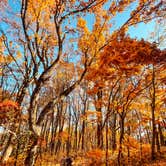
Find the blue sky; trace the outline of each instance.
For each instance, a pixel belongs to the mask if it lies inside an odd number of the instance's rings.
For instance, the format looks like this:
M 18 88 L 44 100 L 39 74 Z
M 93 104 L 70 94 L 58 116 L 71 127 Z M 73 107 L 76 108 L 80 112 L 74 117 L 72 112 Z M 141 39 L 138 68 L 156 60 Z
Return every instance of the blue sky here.
M 155 22 L 153 21 L 149 22 L 147 24 L 143 23 L 140 23 L 135 26 L 133 26 L 129 27 L 127 34 L 128 33 L 132 38 L 136 38 L 139 39 L 144 38 L 146 40 L 150 39 L 149 38 L 150 33 L 154 31 L 155 26 Z M 115 19 L 116 25 L 114 26 L 119 27 L 125 23 L 125 22 L 130 16 L 130 10 L 126 10 L 122 13 L 117 15 Z
M 153 22 L 149 22 L 148 24 L 141 23 L 134 27 L 133 26 L 129 28 L 128 32 L 132 38 L 136 38 L 141 39 L 141 38 L 148 39 L 150 34 L 150 33 L 154 31 L 155 24 L 154 21 Z M 113 20 L 115 20 L 115 24 L 112 30 L 116 29 L 122 25 L 130 16 L 130 12 L 135 8 L 137 4 L 135 3 L 133 3 L 127 8 L 122 13 L 118 14 L 117 15 Z M 12 11 L 19 13 L 20 8 L 19 3 L 21 1 L 15 0 L 9 0 L 10 7 L 14 10 Z M 94 23 L 94 16 L 89 14 L 84 18 L 87 20 L 89 27 Z M 6 28 L 4 24 L 1 23 L 1 27 L 4 29 Z M 110 3 L 106 4 L 104 8 L 108 8 L 109 4 Z M 76 26 L 76 20 L 73 20 L 73 25 L 75 24 Z
M 135 28 L 134 26 L 130 27 L 127 33 L 133 38 L 135 38 L 139 39 L 144 38 L 146 40 L 150 40 L 150 34 L 154 31 L 155 27 L 155 21 L 151 21 L 153 22 L 148 22 L 147 24 L 143 23 L 139 23 Z M 111 22 L 112 22 L 114 19 L 115 23 L 111 29 L 110 28 L 110 32 L 112 32 L 116 29 L 117 29 L 123 25 L 130 16 L 131 11 L 136 7 L 137 3 L 132 3 L 130 6 L 125 9 L 122 13 L 118 13 L 113 19 Z M 20 5 L 18 0 L 9 0 L 10 7 L 12 8 L 14 12 L 19 13 L 20 9 Z M 84 18 L 86 19 L 89 28 L 92 29 L 93 24 L 95 20 L 94 21 L 95 17 L 93 15 L 87 14 Z M 76 27 L 77 23 L 76 19 L 72 19 L 74 20 L 71 20 L 71 26 L 72 26 Z M 0 26 L 0 28 L 5 29 L 3 30 L 7 29 L 7 26 L 5 24 L 1 23 Z M 109 7 L 108 3 L 107 5 L 104 6 L 105 9 Z M 64 23 L 67 24 L 67 23 L 68 22 Z M 74 35 L 73 37 L 75 37 Z
M 127 33 L 133 38 L 141 39 L 143 38 L 146 40 L 150 40 L 150 36 L 151 32 L 153 32 L 155 28 L 155 22 L 153 21 L 151 22 L 146 23 L 148 24 L 143 23 L 139 23 L 135 28 L 134 26 L 130 27 Z M 130 18 L 130 14 L 132 10 L 136 7 L 137 3 L 133 3 L 128 7 L 121 13 L 119 13 L 115 16 L 111 22 L 114 21 L 115 23 L 111 29 L 110 28 L 110 33 L 119 28 Z M 16 0 L 9 0 L 10 7 L 12 8 L 15 13 L 19 13 L 20 11 L 20 1 Z M 91 14 L 87 14 L 87 15 L 83 17 L 86 19 L 89 29 L 92 29 L 93 23 L 95 22 L 95 18 L 94 15 Z M 70 26 L 75 27 L 76 27 L 77 23 L 77 19 L 76 18 L 72 20 L 70 20 L 71 24 Z M 5 24 L 1 23 L 0 28 L 4 29 L 5 31 L 7 28 L 7 26 Z M 77 35 L 75 36 L 68 35 L 69 39 L 71 37 L 73 38 L 78 37 Z M 105 9 L 109 7 L 109 4 L 108 4 L 104 6 L 104 10 Z M 74 49 L 77 50 L 77 45 L 74 45 Z M 68 23 L 69 22 L 65 22 L 66 26 Z M 9 16 L 10 17 L 11 17 L 10 13 Z
M 128 31 L 127 33 L 133 38 L 141 39 L 144 38 L 146 40 L 150 40 L 150 36 L 151 32 L 153 32 L 155 28 L 155 21 L 153 21 L 155 20 L 151 21 L 146 24 L 144 23 L 140 23 L 135 26 L 133 26 L 129 27 Z M 137 4 L 133 4 L 121 13 L 119 13 L 113 18 L 114 19 L 110 21 L 112 22 L 113 20 L 115 23 L 110 31 L 110 32 L 114 31 L 114 30 L 119 28 L 130 18 L 130 14 L 133 9 L 136 5 Z M 94 22 L 94 16 L 92 15 L 87 15 L 85 18 L 88 24 L 88 26 L 91 30 L 91 27 Z

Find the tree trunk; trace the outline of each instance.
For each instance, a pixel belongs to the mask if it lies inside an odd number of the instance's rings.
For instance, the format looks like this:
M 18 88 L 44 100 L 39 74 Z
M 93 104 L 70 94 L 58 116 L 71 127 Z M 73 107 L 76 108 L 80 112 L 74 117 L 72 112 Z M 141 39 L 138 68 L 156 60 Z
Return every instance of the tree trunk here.
M 155 71 L 154 66 L 153 66 L 152 85 L 153 92 L 152 93 L 152 100 L 151 107 L 152 121 L 152 135 L 151 150 L 151 157 L 153 161 L 155 158 L 155 144 L 156 132 L 155 117 L 155 96 L 156 98 L 155 93 L 156 93 L 155 86 Z
M 75 125 L 74 136 L 74 149 L 77 150 L 77 137 L 78 133 L 77 135 L 78 122 L 77 121 Z
M 66 155 L 69 156 L 71 146 L 70 139 L 70 134 L 71 130 L 70 132 L 71 128 L 71 111 L 69 108 L 69 114 L 68 127 L 68 135 L 66 145 Z
M 85 131 L 85 121 L 83 119 L 82 128 L 82 142 L 81 149 L 84 150 L 84 143 Z
M 101 149 L 102 149 L 103 145 L 103 138 L 102 127 L 100 123 L 97 125 L 97 147 Z
M 12 146 L 11 141 L 13 136 L 10 132 L 6 145 L 2 154 L 2 163 L 6 161 L 7 161 L 11 154 L 13 149 L 13 144 Z
M 162 132 L 161 125 L 159 123 L 158 125 L 159 134 L 160 138 L 160 142 L 161 146 L 162 146 L 166 145 L 164 143 L 164 136 Z
M 127 146 L 128 156 L 128 165 L 130 165 L 130 146 Z M 128 142 L 129 144 L 130 140 L 129 138 L 131 133 L 130 126 L 128 126 Z
M 159 135 L 158 131 L 156 131 L 156 142 L 157 148 L 157 152 L 160 153 L 160 148 Z
M 116 122 L 117 116 L 115 112 L 113 115 L 113 120 L 112 133 L 112 147 L 113 151 L 115 151 L 117 147 L 116 140 Z
M 99 90 L 97 94 L 97 100 L 96 111 L 99 113 L 97 127 L 97 147 L 101 149 L 102 149 L 103 145 L 103 140 L 102 125 L 102 106 L 101 102 L 102 98 L 102 91 L 100 87 Z
M 30 143 L 31 145 L 29 149 L 28 148 L 27 156 L 24 163 L 25 165 L 26 166 L 34 166 L 37 159 L 38 151 L 38 147 L 37 143 L 38 141 L 38 137 L 34 134 L 33 134 L 30 139 Z
M 106 158 L 105 156 L 106 160 L 105 158 L 106 161 L 105 162 L 106 166 L 108 166 L 108 122 L 106 122 L 106 144 L 105 142 L 106 146 L 106 151 L 105 149 L 106 153 Z
M 151 141 L 149 132 L 147 128 L 145 130 L 146 132 L 148 143 L 151 144 Z
M 122 150 L 122 146 L 124 134 L 124 119 L 125 118 L 121 117 L 120 126 L 120 132 L 119 145 L 118 159 L 118 165 L 121 166 L 121 160 L 123 156 Z
M 13 150 L 13 145 L 10 143 L 7 147 L 7 149 L 6 149 L 4 154 L 3 155 L 2 159 L 2 163 L 6 162 L 9 158 Z

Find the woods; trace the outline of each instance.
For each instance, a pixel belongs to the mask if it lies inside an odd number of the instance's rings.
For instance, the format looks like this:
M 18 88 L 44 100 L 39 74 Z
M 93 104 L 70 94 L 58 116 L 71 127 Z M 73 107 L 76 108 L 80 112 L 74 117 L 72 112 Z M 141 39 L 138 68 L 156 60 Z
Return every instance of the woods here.
M 2 0 L 0 4 L 0 159 L 0 165 L 26 166 L 51 165 L 62 164 L 65 158 L 74 165 L 97 166 L 108 165 L 141 165 L 162 159 L 161 163 L 166 163 L 166 118 L 166 98 L 165 94 L 166 82 L 166 54 L 165 43 L 166 31 L 165 27 L 166 5 L 162 0 L 59 0 L 17 0 L 10 1 Z M 133 38 L 130 32 L 132 27 L 152 23 L 151 36 L 152 40 Z M 143 28 L 139 34 L 143 33 Z M 117 19 L 120 14 L 121 18 Z

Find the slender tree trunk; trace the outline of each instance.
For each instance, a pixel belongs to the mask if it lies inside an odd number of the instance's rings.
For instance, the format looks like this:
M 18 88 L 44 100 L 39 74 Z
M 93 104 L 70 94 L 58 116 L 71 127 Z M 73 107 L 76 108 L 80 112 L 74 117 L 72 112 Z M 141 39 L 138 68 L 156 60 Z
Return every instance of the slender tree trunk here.
M 128 156 L 128 165 L 130 165 L 130 148 L 131 147 L 127 146 Z M 130 130 L 130 126 L 128 126 L 128 142 L 130 142 L 130 139 L 129 139 L 131 131 Z
M 155 96 L 156 98 L 155 93 L 156 93 L 155 84 L 155 70 L 153 65 L 153 71 L 152 75 L 153 73 L 152 78 L 152 91 L 153 89 L 152 96 L 151 110 L 152 118 L 152 135 L 151 150 L 151 157 L 153 161 L 155 158 L 155 145 L 156 131 L 155 116 Z
M 115 112 L 113 115 L 113 120 L 112 133 L 112 147 L 113 151 L 115 151 L 117 147 L 116 138 L 116 122 L 117 116 Z
M 85 121 L 83 119 L 82 126 L 82 142 L 81 149 L 84 150 L 84 143 L 85 131 Z
M 151 144 L 150 134 L 149 133 L 148 129 L 145 129 L 147 137 L 148 143 Z
M 105 158 L 106 161 L 105 162 L 106 166 L 108 166 L 108 122 L 106 122 L 106 143 L 105 141 L 106 147 L 106 151 L 105 149 L 106 153 L 106 158 L 105 156 L 106 160 Z
M 51 119 L 51 127 L 52 125 L 51 131 L 51 135 L 50 148 L 50 154 L 53 155 L 54 145 L 54 140 L 55 136 L 54 131 L 55 131 L 54 120 L 54 111 L 55 113 L 54 109 L 54 107 L 52 112 Z
M 135 110 L 139 123 L 139 135 L 140 149 L 140 163 L 142 166 L 142 141 L 141 128 L 141 122 L 140 118 L 141 120 L 141 115 L 136 111 Z M 148 132 L 147 129 L 146 131 Z M 134 115 L 133 114 L 133 116 L 134 116 Z M 149 135 L 148 134 L 148 136 L 149 136 Z
M 71 146 L 70 145 L 70 137 L 71 123 L 71 111 L 69 108 L 69 114 L 68 127 L 68 135 L 66 145 L 66 155 L 69 156 Z
M 159 137 L 159 133 L 160 132 L 156 131 L 156 142 L 157 148 L 157 152 L 160 153 L 160 146 Z
M 77 141 L 78 134 L 77 133 L 78 123 L 77 121 L 75 125 L 74 138 L 74 149 L 77 150 L 77 143 L 78 139 Z
M 59 138 L 56 144 L 55 151 L 55 156 L 57 154 L 60 149 L 61 143 L 60 139 Z
M 158 125 L 159 134 L 160 138 L 160 142 L 161 146 L 164 146 L 164 136 L 162 132 L 161 125 L 159 123 Z
M 97 131 L 97 147 L 101 149 L 102 149 L 103 145 L 103 140 L 102 125 L 102 109 L 101 111 L 102 107 L 101 101 L 102 99 L 102 91 L 100 87 L 99 90 L 97 94 L 97 101 L 96 110 L 99 114 L 100 112 L 100 116 L 98 116 Z
M 123 155 L 122 150 L 122 146 L 124 134 L 124 119 L 125 118 L 121 117 L 120 126 L 120 132 L 119 145 L 118 159 L 118 165 L 121 166 L 121 160 Z
M 85 130 L 85 120 L 83 120 L 82 125 L 82 137 L 81 150 L 82 150 L 86 149 L 84 148 L 84 144 Z M 85 115 L 86 107 L 88 107 L 86 104 L 87 100 L 87 98 L 84 103 L 83 115 Z

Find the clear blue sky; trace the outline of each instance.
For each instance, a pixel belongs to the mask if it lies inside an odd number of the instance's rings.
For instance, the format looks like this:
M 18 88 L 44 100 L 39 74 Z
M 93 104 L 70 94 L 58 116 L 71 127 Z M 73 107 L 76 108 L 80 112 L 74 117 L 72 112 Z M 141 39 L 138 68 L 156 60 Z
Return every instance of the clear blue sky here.
M 149 22 L 148 24 L 141 23 L 139 24 L 135 27 L 130 27 L 128 31 L 128 32 L 132 38 L 136 38 L 139 39 L 144 38 L 145 40 L 149 39 L 150 33 L 154 31 L 155 24 L 154 21 L 153 22 Z M 130 13 L 132 9 L 136 7 L 137 3 L 133 4 L 129 7 L 123 12 L 119 14 L 114 18 L 115 22 L 115 25 L 114 25 L 112 30 L 111 31 L 118 28 L 119 27 L 130 17 Z M 18 0 L 9 0 L 9 3 L 14 12 L 20 13 L 19 12 L 20 8 Z M 94 22 L 94 16 L 92 15 L 87 15 L 85 18 L 87 21 L 90 28 Z M 3 29 L 7 29 L 6 28 L 5 24 L 0 23 L 2 24 L 0 25 Z M 76 20 L 73 20 L 73 25 L 77 25 Z M 104 7 L 107 8 L 107 6 Z
M 144 38 L 145 40 L 149 40 L 149 39 L 151 32 L 153 32 L 155 28 L 155 21 L 151 21 L 146 24 L 144 23 L 140 23 L 135 26 L 131 26 L 128 31 L 127 33 L 133 38 L 137 38 L 138 39 Z M 112 31 L 119 28 L 120 27 L 128 20 L 129 17 L 130 19 L 130 13 L 132 9 L 137 5 L 135 4 L 131 4 L 133 5 L 129 7 L 121 13 L 119 13 L 114 17 L 112 21 L 114 20 L 115 24 L 112 28 L 114 28 L 110 31 Z M 90 29 L 92 25 L 93 22 L 94 24 L 94 16 L 92 15 L 88 15 L 84 18 L 87 20 L 88 26 Z

